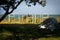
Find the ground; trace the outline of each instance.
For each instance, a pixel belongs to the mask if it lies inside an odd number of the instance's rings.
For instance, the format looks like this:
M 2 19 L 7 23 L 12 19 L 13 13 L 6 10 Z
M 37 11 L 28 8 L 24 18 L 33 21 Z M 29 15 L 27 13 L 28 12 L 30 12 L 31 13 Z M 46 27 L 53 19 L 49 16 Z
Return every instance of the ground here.
M 7 24 L 9 25 L 5 24 L 0 24 L 0 40 L 60 40 L 60 32 L 58 31 L 54 33 L 50 32 L 52 33 L 47 33 L 46 31 L 46 33 L 41 31 L 38 27 L 39 24 Z

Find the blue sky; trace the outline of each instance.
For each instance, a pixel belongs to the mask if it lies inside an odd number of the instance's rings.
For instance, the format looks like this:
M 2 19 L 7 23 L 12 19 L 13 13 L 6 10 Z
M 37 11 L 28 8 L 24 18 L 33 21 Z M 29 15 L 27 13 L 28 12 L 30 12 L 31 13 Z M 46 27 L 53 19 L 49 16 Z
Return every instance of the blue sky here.
M 37 3 L 37 5 L 35 6 L 31 5 L 33 6 L 29 7 L 24 3 L 26 2 L 22 2 L 18 7 L 12 14 L 47 14 L 56 15 L 60 15 L 60 0 L 46 0 L 47 2 L 46 6 L 44 7 L 43 7 Z M 0 10 L 0 14 L 4 13 L 4 11 L 2 10 Z M 0 7 L 0 9 L 1 9 L 1 8 Z

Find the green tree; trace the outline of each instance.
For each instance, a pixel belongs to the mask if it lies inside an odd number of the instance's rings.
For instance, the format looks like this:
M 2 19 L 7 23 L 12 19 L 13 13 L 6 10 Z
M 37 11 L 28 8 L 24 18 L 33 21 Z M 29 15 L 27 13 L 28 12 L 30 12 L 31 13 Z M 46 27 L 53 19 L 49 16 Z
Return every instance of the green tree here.
M 38 3 L 42 5 L 43 7 L 46 6 L 46 0 L 4 0 L 0 0 L 0 8 L 4 8 L 2 9 L 6 11 L 5 12 L 4 15 L 0 18 L 0 22 L 8 15 L 12 13 L 23 1 L 24 1 L 27 3 L 25 4 L 29 6 L 27 7 L 32 6 L 28 4 L 34 3 L 33 4 L 35 7 L 36 3 Z M 10 9 L 11 9 L 11 10 L 10 11 Z

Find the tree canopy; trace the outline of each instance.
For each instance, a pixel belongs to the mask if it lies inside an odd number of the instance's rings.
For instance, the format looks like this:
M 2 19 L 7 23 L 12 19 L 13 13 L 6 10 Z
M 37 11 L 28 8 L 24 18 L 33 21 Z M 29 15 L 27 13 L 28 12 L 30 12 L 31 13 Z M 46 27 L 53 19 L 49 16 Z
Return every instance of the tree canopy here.
M 4 8 L 2 9 L 6 11 L 5 12 L 4 15 L 0 18 L 0 22 L 9 14 L 11 14 L 20 4 L 24 1 L 26 2 L 26 6 L 27 4 L 29 8 L 31 5 L 30 5 L 32 2 L 35 7 L 36 3 L 43 5 L 42 6 L 42 7 L 46 6 L 46 0 L 0 0 L 0 8 Z M 10 9 L 11 9 L 11 10 L 10 11 Z

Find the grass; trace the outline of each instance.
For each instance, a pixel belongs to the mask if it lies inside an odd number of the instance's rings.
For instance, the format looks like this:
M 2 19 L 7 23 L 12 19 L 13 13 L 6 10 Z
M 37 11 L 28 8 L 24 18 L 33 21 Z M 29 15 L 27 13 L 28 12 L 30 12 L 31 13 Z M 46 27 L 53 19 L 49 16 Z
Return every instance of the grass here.
M 40 38 L 37 40 L 60 40 L 60 37 L 56 38 L 51 37 L 47 38 Z
M 35 21 L 35 18 L 31 19 L 33 18 L 28 18 L 21 20 L 23 19 L 16 20 L 18 19 L 13 20 L 12 18 L 9 22 L 7 19 L 5 19 L 1 22 L 0 23 L 1 24 L 39 24 L 45 20 L 46 19 L 48 18 L 41 18 L 37 17 Z M 55 17 L 55 19 L 56 19 L 59 24 L 60 22 L 60 17 Z M 28 21 L 27 22 L 27 20 L 28 20 Z
M 38 17 L 36 18 L 36 21 L 34 19 L 33 20 L 30 18 L 28 19 L 30 21 L 26 22 L 26 19 L 23 19 L 23 22 L 22 19 L 14 21 L 13 19 L 9 23 L 8 20 L 5 19 L 0 23 L 0 27 L 2 27 L 4 29 L 4 31 L 2 31 L 2 33 L 0 32 L 0 40 L 60 40 L 60 35 L 58 36 L 57 35 L 50 35 L 50 34 L 48 34 L 49 36 L 44 36 L 44 34 L 42 36 L 40 36 L 41 34 L 40 30 L 39 29 L 37 29 L 37 25 L 30 25 L 30 24 L 39 24 L 44 21 L 46 18 L 44 18 L 43 19 Z M 60 17 L 55 17 L 59 24 L 60 23 Z M 29 24 L 29 25 L 26 26 L 26 25 L 24 25 L 22 26 L 22 25 L 20 25 L 20 24 Z M 6 30 L 3 27 L 6 27 Z M 17 34 L 14 33 L 14 32 L 17 32 Z M 3 24 L 1 25 L 1 24 Z M 4 24 L 6 24 L 4 25 Z M 11 24 L 13 24 L 11 25 Z M 17 25 L 17 24 L 19 24 Z M 13 26 L 13 25 L 15 25 Z M 10 31 L 10 30 L 12 30 Z M 33 21 L 33 22 L 32 22 Z M 8 25 L 7 24 L 8 24 Z M 19 25 L 19 26 L 18 26 Z M 0 30 L 1 31 L 1 30 Z M 60 34 L 60 33 L 59 33 Z
M 29 24 L 21 24 L 23 25 L 19 24 L 7 24 L 9 25 L 5 24 L 0 24 L 0 28 L 1 27 L 4 29 L 2 30 L 4 31 L 0 32 L 0 40 L 2 39 L 3 40 L 16 40 L 14 39 L 19 40 L 24 40 L 22 39 L 27 40 L 60 40 L 60 36 L 55 34 L 48 34 L 44 33 L 40 30 L 39 29 L 37 26 L 37 24 L 33 24 L 35 25 L 31 24 L 27 25 Z M 60 34 L 60 32 L 58 30 L 59 34 Z M 0 30 L 1 31 L 1 28 Z

